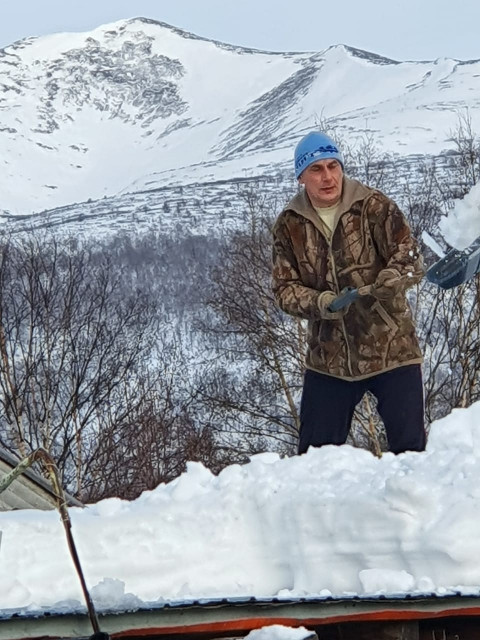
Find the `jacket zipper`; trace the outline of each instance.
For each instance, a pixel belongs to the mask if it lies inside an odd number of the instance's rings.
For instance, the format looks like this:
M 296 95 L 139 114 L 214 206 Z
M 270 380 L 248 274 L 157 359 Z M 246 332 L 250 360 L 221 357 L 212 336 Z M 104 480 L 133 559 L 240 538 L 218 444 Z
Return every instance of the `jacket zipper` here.
M 335 231 L 338 225 L 339 219 L 338 219 L 332 232 L 330 239 L 328 252 L 332 269 L 333 276 L 335 283 L 336 289 L 336 293 L 339 294 L 340 290 L 336 272 L 336 267 L 333 255 L 332 247 L 333 237 Z M 354 377 L 351 358 L 351 353 L 349 345 L 348 337 L 343 316 L 342 315 L 341 321 L 344 338 L 346 347 L 347 363 L 348 369 L 352 378 Z

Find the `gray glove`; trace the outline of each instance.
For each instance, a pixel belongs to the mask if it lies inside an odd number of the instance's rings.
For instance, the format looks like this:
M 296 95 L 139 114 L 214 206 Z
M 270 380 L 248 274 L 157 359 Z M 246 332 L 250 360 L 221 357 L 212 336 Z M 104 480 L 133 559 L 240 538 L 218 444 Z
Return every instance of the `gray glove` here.
M 348 309 L 349 305 L 345 307 L 338 311 L 332 312 L 328 310 L 329 305 L 337 298 L 337 294 L 332 291 L 324 291 L 319 294 L 318 298 L 317 303 L 320 313 L 320 318 L 328 320 L 336 320 L 340 319 L 344 316 Z
M 386 268 L 380 271 L 377 276 L 375 283 L 372 287 L 371 294 L 379 300 L 387 300 L 391 299 L 400 291 L 404 289 L 404 280 L 401 275 L 400 272 L 395 269 Z

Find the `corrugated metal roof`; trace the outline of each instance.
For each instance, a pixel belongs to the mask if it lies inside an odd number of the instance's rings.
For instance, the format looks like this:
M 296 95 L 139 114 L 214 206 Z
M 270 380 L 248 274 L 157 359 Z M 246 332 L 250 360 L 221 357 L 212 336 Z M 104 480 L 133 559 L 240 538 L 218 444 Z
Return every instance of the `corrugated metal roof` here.
M 256 598 L 246 597 L 187 600 L 168 602 L 161 601 L 145 604 L 137 609 L 128 611 L 121 610 L 101 611 L 98 616 L 101 629 L 107 633 L 127 637 L 150 636 L 175 638 L 188 634 L 219 633 L 244 634 L 250 630 L 271 624 L 281 624 L 287 626 L 303 626 L 310 628 L 326 625 L 354 622 L 397 621 L 436 619 L 455 616 L 462 616 L 480 618 L 480 595 L 465 595 L 454 592 L 445 595 L 431 594 L 400 594 L 396 596 L 358 596 L 328 597 L 308 596 L 296 598 Z M 47 636 L 53 638 L 79 638 L 91 635 L 90 622 L 83 607 L 79 606 L 74 610 L 19 609 L 0 612 L 0 640 L 36 639 Z
M 55 494 L 51 485 L 41 476 L 36 473 L 31 469 L 27 469 L 24 473 L 17 478 L 7 489 L 0 494 L 0 511 L 5 511 L 15 509 L 35 509 L 46 510 L 55 508 L 56 505 Z M 0 448 L 0 477 L 4 476 L 17 466 L 20 460 Z M 72 496 L 67 495 L 66 498 L 69 506 L 83 506 L 83 504 Z
M 5 490 L 0 493 L 0 510 L 3 511 L 15 509 L 37 509 L 46 510 L 55 508 L 55 498 L 51 493 L 30 478 L 25 475 L 21 475 Z M 0 460 L 0 478 L 6 475 L 14 468 L 3 460 Z
M 185 599 L 177 600 L 161 600 L 144 603 L 135 608 L 122 609 L 121 606 L 101 609 L 97 608 L 101 615 L 120 615 L 134 611 L 150 611 L 197 608 L 210 608 L 230 606 L 235 607 L 240 607 L 248 605 L 260 606 L 283 606 L 293 604 L 322 604 L 349 603 L 349 605 L 372 603 L 390 603 L 396 606 L 400 603 L 430 602 L 444 603 L 460 601 L 464 603 L 468 600 L 476 603 L 480 607 L 480 589 L 479 592 L 466 594 L 459 591 L 450 591 L 444 594 L 432 593 L 409 593 L 368 595 L 346 594 L 339 596 L 330 595 L 326 596 L 312 595 L 285 597 L 274 596 L 270 597 L 237 596 L 233 597 Z M 12 617 L 47 617 L 86 613 L 86 607 L 80 602 L 75 603 L 70 601 L 59 603 L 58 607 L 42 607 L 36 608 L 31 606 L 13 609 L 0 609 L 0 621 Z

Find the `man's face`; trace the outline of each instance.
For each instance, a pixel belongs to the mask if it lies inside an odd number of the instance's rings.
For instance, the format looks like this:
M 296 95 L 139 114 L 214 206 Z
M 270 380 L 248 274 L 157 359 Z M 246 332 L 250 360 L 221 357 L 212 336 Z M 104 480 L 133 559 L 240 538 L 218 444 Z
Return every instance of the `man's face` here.
M 311 202 L 316 207 L 327 207 L 335 205 L 341 199 L 343 171 L 341 165 L 336 159 L 323 159 L 315 162 L 310 165 L 303 171 L 298 179 L 299 183 L 304 185 Z

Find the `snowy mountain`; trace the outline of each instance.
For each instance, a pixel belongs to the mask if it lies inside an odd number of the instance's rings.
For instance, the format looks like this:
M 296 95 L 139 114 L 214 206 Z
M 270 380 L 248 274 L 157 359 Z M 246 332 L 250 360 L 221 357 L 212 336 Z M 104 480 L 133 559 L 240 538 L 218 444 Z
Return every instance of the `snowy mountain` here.
M 437 154 L 451 146 L 447 136 L 456 123 L 458 111 L 468 107 L 474 127 L 480 128 L 480 60 L 461 62 L 449 59 L 417 62 L 399 62 L 341 45 L 316 53 L 274 53 L 236 47 L 198 37 L 160 22 L 141 18 L 108 24 L 88 33 L 62 34 L 22 40 L 0 50 L 0 161 L 2 168 L 2 210 L 5 216 L 31 214 L 107 197 L 122 201 L 125 194 L 153 193 L 175 187 L 231 182 L 263 174 L 272 177 L 290 171 L 292 150 L 297 139 L 323 117 L 339 125 L 345 137 L 353 138 L 366 129 L 373 131 L 385 150 L 405 157 L 414 154 Z

